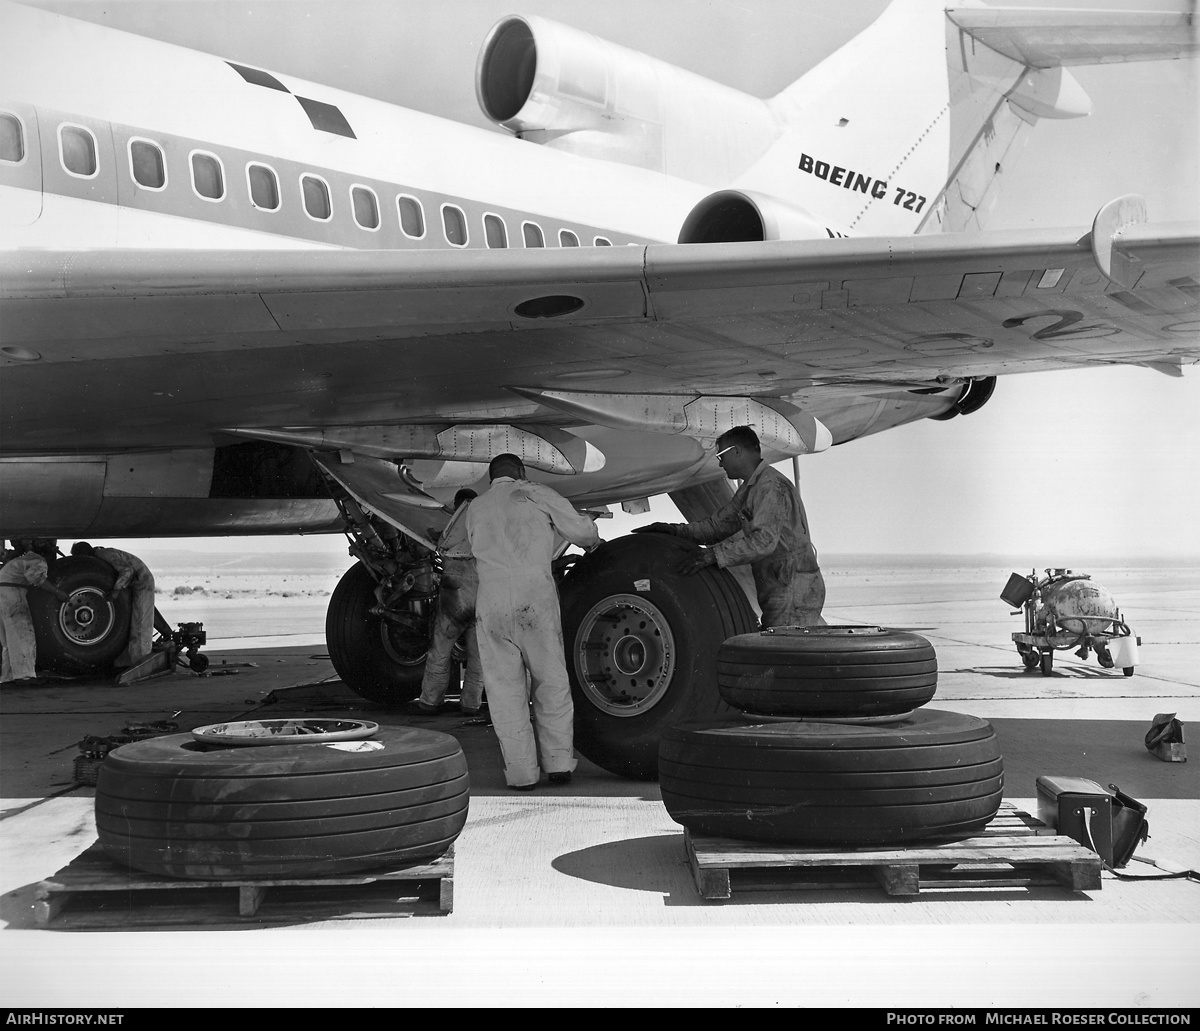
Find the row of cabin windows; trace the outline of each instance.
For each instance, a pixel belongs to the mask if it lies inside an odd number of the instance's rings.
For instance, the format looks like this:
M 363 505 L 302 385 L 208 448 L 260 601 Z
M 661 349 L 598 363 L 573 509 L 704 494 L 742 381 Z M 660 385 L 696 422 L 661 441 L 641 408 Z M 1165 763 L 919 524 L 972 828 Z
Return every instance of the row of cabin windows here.
M 60 151 L 63 168 L 73 175 L 90 179 L 98 173 L 96 139 L 85 127 L 64 124 L 59 127 Z M 150 140 L 132 139 L 129 143 L 130 172 L 137 185 L 150 190 L 164 190 L 167 183 L 166 163 L 161 148 Z M 196 150 L 190 160 L 193 187 L 198 195 L 210 201 L 223 201 L 226 191 L 223 164 L 217 156 Z M 246 167 L 250 199 L 255 207 L 267 211 L 278 210 L 281 204 L 277 176 L 271 167 L 250 161 Z M 333 208 L 328 182 L 313 174 L 303 174 L 300 180 L 303 204 L 307 215 L 318 222 L 332 219 Z M 377 197 L 371 188 L 358 185 L 350 187 L 351 206 L 356 223 L 366 230 L 377 230 L 382 222 Z M 14 116 L 0 112 L 0 160 L 19 163 L 26 153 L 21 122 Z M 417 198 L 401 194 L 396 197 L 400 226 L 406 236 L 417 239 L 425 237 L 426 227 L 423 206 Z M 470 238 L 465 212 L 453 204 L 442 205 L 442 220 L 445 239 L 454 246 L 466 247 Z M 508 230 L 503 217 L 490 213 L 483 215 L 484 238 L 488 248 L 508 248 Z M 525 248 L 538 248 L 546 246 L 541 226 L 527 221 L 522 224 L 522 237 Z M 573 232 L 562 228 L 558 235 L 560 247 L 580 247 L 579 237 Z M 611 240 L 598 236 L 593 239 L 596 246 L 611 246 Z

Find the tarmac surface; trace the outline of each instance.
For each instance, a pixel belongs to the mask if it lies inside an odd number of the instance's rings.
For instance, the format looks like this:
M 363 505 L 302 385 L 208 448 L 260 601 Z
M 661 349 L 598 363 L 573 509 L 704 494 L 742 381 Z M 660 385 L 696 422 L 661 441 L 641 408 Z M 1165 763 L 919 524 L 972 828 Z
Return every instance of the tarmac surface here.
M 1200 1006 L 1200 883 L 1189 879 L 1132 881 L 1105 874 L 1099 891 L 1071 892 L 1061 888 L 946 888 L 898 899 L 873 888 L 736 893 L 725 902 L 700 898 L 685 856 L 682 829 L 665 813 L 656 783 L 622 780 L 582 759 L 571 785 L 516 794 L 504 786 L 497 743 L 487 722 L 450 714 L 415 719 L 384 711 L 347 691 L 334 674 L 320 634 L 225 639 L 210 643 L 208 676 L 184 671 L 127 688 L 87 679 L 0 691 L 0 989 L 5 1006 L 120 1009 L 147 1006 L 571 1006 L 1146 1007 Z M 174 720 L 182 731 L 232 718 L 337 715 L 438 729 L 456 736 L 466 753 L 471 777 L 470 816 L 457 844 L 453 913 L 440 915 L 353 915 L 270 926 L 239 919 L 194 929 L 79 931 L 37 927 L 33 914 L 35 888 L 94 843 L 93 789 L 74 784 L 73 763 L 83 736 L 115 734 L 129 721 Z M 1020 627 L 988 581 L 915 570 L 848 574 L 834 583 L 826 616 L 830 623 L 869 623 L 915 630 L 935 644 L 940 686 L 931 707 L 971 713 L 994 723 L 1005 760 L 1005 800 L 1033 813 L 1036 777 L 1047 773 L 1112 783 L 1147 806 L 1151 837 L 1135 854 L 1175 868 L 1200 869 L 1200 769 L 1196 763 L 1164 763 L 1145 750 L 1144 735 L 1156 713 L 1174 713 L 1193 728 L 1200 717 L 1200 577 L 1195 570 L 1130 570 L 1095 577 L 1112 591 L 1144 645 L 1133 677 L 1059 651 L 1051 677 L 1023 671 L 1009 635 Z M 1136 859 L 1122 873 L 1140 876 L 1162 872 Z

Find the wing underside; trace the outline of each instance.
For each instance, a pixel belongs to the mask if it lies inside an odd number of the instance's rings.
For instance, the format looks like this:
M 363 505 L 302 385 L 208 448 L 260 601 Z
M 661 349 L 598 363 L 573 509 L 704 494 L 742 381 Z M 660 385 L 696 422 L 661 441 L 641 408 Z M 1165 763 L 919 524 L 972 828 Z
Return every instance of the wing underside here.
M 1200 244 L 1195 226 L 1149 226 L 1134 217 L 1098 219 L 1096 230 L 536 252 L 420 253 L 17 252 L 0 258 L 3 373 L 1 422 L 5 461 L 153 451 L 204 455 L 186 483 L 200 496 L 228 453 L 270 440 L 333 453 L 408 458 L 419 482 L 452 488 L 454 459 L 477 475 L 484 444 L 501 434 L 578 502 L 606 503 L 684 487 L 719 474 L 703 448 L 726 421 L 753 410 L 778 423 L 781 455 L 836 443 L 953 409 L 970 385 L 1009 373 L 1137 363 L 1173 373 L 1200 359 Z

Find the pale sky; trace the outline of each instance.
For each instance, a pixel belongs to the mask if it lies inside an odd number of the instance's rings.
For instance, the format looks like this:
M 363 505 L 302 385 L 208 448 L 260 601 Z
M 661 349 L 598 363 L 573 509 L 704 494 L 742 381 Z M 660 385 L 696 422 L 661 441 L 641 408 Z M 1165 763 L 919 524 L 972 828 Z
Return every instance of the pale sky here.
M 1200 367 L 1177 380 L 1144 368 L 1117 368 L 1004 377 L 982 411 L 944 423 L 925 420 L 800 460 L 801 486 L 817 547 L 821 552 L 996 553 L 1028 556 L 1029 565 L 1071 564 L 1077 555 L 1200 554 Z M 40 6 L 486 127 L 475 100 L 473 78 L 478 49 L 489 28 L 505 14 L 540 14 L 581 28 L 761 96 L 772 95 L 844 42 L 886 5 L 880 0 L 744 0 L 738 1 L 646 0 L 461 0 L 437 4 L 422 0 L 281 1 L 249 3 L 242 0 L 37 0 Z M 1073 69 L 1095 106 L 1090 118 L 1039 123 L 994 215 L 990 228 L 1071 226 L 1086 232 L 1101 205 L 1121 194 L 1142 193 L 1154 221 L 1195 220 L 1200 214 L 1200 93 L 1195 60 Z M 655 516 L 631 520 L 619 517 L 601 525 L 606 538 Z M 1089 1 L 1066 6 L 1135 7 L 1135 0 Z M 265 546 L 275 550 L 315 545 L 286 539 Z M 674 519 L 670 509 L 655 503 L 655 515 Z M 1152 7 L 1180 8 L 1180 3 L 1162 0 Z M 324 546 L 341 551 L 340 538 Z

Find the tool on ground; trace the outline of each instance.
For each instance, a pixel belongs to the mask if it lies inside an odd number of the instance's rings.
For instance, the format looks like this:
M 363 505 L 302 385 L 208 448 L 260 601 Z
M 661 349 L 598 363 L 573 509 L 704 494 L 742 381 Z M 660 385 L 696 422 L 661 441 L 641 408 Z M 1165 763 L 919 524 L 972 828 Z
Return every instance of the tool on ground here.
M 1038 776 L 1036 784 L 1039 820 L 1081 843 L 1099 855 L 1109 869 L 1119 869 L 1127 864 L 1138 845 L 1148 839 L 1147 807 L 1112 785 L 1106 789 L 1096 782 L 1085 778 L 1053 776 Z
M 1159 759 L 1169 762 L 1187 762 L 1183 723 L 1175 717 L 1175 713 L 1156 715 L 1145 738 L 1145 743 L 1148 750 Z

